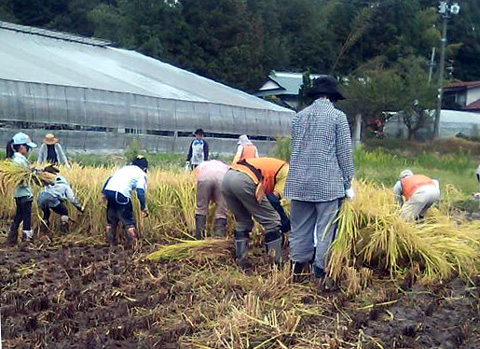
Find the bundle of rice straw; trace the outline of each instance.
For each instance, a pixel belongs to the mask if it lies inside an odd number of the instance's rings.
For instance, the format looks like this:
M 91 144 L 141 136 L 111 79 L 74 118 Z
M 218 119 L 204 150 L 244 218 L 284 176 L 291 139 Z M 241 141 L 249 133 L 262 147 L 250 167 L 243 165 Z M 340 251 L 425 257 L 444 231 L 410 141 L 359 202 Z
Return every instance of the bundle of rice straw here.
M 41 186 L 48 184 L 54 183 L 56 175 L 50 173 L 36 170 L 29 168 L 17 165 L 11 161 L 7 160 L 0 163 L 0 189 L 2 194 L 5 195 L 19 185 L 22 184 L 32 185 L 33 184 Z
M 154 252 L 147 256 L 147 259 L 159 262 L 167 262 L 191 259 L 199 261 L 212 260 L 230 256 L 231 254 L 232 243 L 229 240 L 208 238 L 203 240 L 179 240 L 180 242 L 176 244 L 162 246 L 158 251 Z

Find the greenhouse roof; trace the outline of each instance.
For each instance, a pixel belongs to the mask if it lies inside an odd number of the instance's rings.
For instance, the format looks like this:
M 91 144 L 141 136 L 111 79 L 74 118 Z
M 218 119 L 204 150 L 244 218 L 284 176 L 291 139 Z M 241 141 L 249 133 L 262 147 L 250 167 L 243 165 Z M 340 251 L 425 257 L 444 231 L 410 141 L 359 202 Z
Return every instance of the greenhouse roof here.
M 106 40 L 83 38 L 75 35 L 16 25 L 0 21 L 0 70 L 0 79 L 34 82 L 56 85 L 96 89 L 136 94 L 166 99 L 219 104 L 248 108 L 292 113 L 292 111 L 243 92 L 133 51 L 111 47 Z

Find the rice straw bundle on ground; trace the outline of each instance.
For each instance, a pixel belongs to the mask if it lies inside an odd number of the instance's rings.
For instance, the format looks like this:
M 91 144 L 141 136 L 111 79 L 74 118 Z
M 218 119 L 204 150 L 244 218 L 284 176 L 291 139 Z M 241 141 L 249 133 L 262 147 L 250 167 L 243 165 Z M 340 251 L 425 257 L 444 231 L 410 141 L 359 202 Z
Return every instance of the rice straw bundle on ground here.
M 211 260 L 227 257 L 231 255 L 232 242 L 224 239 L 218 239 L 208 238 L 203 240 L 190 240 L 186 241 L 182 240 L 176 244 L 162 246 L 159 250 L 150 254 L 147 258 L 152 261 L 165 262 L 177 261 L 189 259 L 194 259 L 198 261 Z
M 366 265 L 378 271 L 387 271 L 394 277 L 407 271 L 418 265 L 420 276 L 425 282 L 442 280 L 449 277 L 454 273 L 464 276 L 471 275 L 477 271 L 480 264 L 480 229 L 479 224 L 458 222 L 441 210 L 431 209 L 424 224 L 418 224 L 406 222 L 400 218 L 398 208 L 394 203 L 393 193 L 385 188 L 357 181 L 356 188 L 359 194 L 353 203 L 347 202 L 343 205 L 338 221 L 338 228 L 337 239 L 332 246 L 330 264 L 330 275 L 337 280 L 341 275 L 344 267 L 349 267 Z

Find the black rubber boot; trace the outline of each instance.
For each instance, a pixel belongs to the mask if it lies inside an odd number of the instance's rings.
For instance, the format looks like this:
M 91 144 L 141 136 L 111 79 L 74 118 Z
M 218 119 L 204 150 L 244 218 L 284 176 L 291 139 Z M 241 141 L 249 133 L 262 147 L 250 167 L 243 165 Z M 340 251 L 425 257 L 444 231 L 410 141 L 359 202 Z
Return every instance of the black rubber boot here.
M 18 238 L 18 227 L 14 226 L 13 225 L 10 229 L 7 239 L 5 243 L 8 245 L 13 246 L 17 244 Z
M 283 261 L 283 247 L 282 249 L 283 241 L 283 234 L 279 231 L 274 231 L 272 232 L 267 232 L 265 239 L 267 253 L 269 257 L 273 257 L 273 262 L 280 265 Z
M 63 234 L 67 234 L 69 231 L 69 223 L 67 222 L 61 222 L 60 231 Z
M 305 263 L 293 262 L 293 282 L 296 283 L 302 283 L 308 280 L 308 276 L 309 276 L 308 272 L 308 268 L 310 264 L 311 263 Z
M 106 235 L 107 241 L 110 245 L 115 246 L 118 244 L 117 235 L 117 231 L 116 227 L 110 226 L 112 225 L 107 225 L 106 230 Z
M 207 217 L 203 215 L 200 215 L 196 214 L 195 217 L 195 223 L 196 227 L 195 238 L 198 240 L 204 239 L 205 229 Z
M 248 261 L 247 257 L 249 241 L 249 232 L 245 232 L 243 231 L 241 232 L 235 231 L 236 247 L 236 256 L 237 264 L 243 269 L 245 269 L 248 265 Z
M 220 218 L 218 219 L 216 219 L 214 223 L 214 235 L 217 237 L 222 237 L 222 238 L 226 236 L 227 220 L 228 219 Z

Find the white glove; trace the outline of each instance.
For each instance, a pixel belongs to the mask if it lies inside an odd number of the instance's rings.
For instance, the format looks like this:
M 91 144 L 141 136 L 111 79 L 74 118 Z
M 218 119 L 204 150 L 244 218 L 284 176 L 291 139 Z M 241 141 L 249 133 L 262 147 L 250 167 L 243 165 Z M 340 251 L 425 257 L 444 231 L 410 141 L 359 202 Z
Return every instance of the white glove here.
M 474 199 L 480 201 L 480 192 L 478 192 L 476 193 L 473 194 Z
M 349 200 L 354 200 L 355 196 L 354 190 L 352 188 L 345 190 L 346 198 Z
M 185 168 L 184 169 L 186 173 L 190 172 L 191 170 L 190 163 L 188 160 L 185 164 Z

